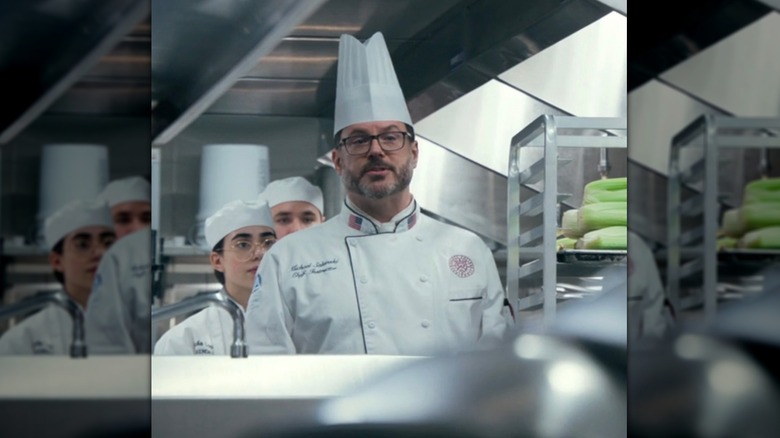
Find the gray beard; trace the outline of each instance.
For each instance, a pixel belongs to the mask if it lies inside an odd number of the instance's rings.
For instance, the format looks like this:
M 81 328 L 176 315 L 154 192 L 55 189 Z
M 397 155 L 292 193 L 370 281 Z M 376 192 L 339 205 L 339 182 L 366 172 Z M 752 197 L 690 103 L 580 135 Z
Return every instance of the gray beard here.
M 409 187 L 413 175 L 412 156 L 410 154 L 408 159 L 401 168 L 393 169 L 393 173 L 395 173 L 397 178 L 394 183 L 380 187 L 375 187 L 369 182 L 362 182 L 362 174 L 356 178 L 351 174 L 347 172 L 343 172 L 341 176 L 342 182 L 348 191 L 356 193 L 370 199 L 380 199 L 391 196 L 404 190 Z

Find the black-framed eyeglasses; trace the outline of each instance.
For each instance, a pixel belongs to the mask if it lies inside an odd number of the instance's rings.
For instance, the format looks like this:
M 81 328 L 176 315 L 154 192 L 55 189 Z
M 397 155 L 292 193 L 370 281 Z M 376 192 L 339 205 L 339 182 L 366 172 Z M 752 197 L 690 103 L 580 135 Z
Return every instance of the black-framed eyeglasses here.
M 259 248 L 261 254 L 263 254 L 270 249 L 277 240 L 276 238 L 266 238 L 261 241 L 255 242 L 248 239 L 242 239 L 234 241 L 230 244 L 229 249 L 232 252 L 236 255 L 237 260 L 242 261 L 247 261 L 251 259 Z
M 398 150 L 404 147 L 407 138 L 411 139 L 413 137 L 408 132 L 396 131 L 390 131 L 375 135 L 371 135 L 363 134 L 350 136 L 341 140 L 340 144 L 344 146 L 348 154 L 353 155 L 364 155 L 370 150 L 372 141 L 376 139 L 383 151 L 390 152 Z

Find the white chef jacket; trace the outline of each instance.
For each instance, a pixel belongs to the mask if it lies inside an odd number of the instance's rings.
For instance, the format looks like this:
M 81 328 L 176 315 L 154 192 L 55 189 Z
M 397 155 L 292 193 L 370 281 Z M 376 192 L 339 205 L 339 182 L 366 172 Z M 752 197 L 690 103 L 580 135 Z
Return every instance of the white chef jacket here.
M 436 221 L 421 214 L 416 201 L 386 224 L 377 224 L 348 201 L 340 214 L 321 225 L 300 231 L 286 237 L 273 246 L 261 261 L 247 308 L 246 333 L 249 354 L 269 354 L 292 353 L 420 355 L 446 354 L 497 346 L 508 332 L 513 322 L 504 310 L 505 296 L 492 254 L 483 241 L 472 232 Z
M 154 355 L 230 355 L 230 348 L 233 342 L 233 319 L 228 311 L 218 306 L 211 305 L 206 308 L 187 318 L 183 321 L 165 332 L 155 344 Z M 224 289 L 220 292 L 240 307 L 243 314 L 243 308 L 229 296 Z
M 96 274 L 85 317 L 88 351 L 94 354 L 151 354 L 151 257 L 151 229 L 145 228 L 128 235 L 117 241 L 103 255 Z
M 628 301 L 629 341 L 644 338 L 660 338 L 669 334 L 674 324 L 671 306 L 664 290 L 653 254 L 645 242 L 633 232 L 628 232 L 629 255 L 628 280 Z
M 0 355 L 69 355 L 73 337 L 73 325 L 72 318 L 66 310 L 57 305 L 51 304 L 36 312 L 8 330 L 0 339 Z

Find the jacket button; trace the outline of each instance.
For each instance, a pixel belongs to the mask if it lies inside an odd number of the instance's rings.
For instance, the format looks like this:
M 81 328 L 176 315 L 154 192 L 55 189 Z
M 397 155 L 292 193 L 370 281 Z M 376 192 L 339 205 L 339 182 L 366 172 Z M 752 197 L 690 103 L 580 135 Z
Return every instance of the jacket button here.
M 426 320 L 424 320 L 421 322 L 421 326 L 424 328 L 426 328 L 430 327 L 431 324 L 430 321 Z
M 424 241 L 423 240 L 423 237 L 421 236 L 416 236 L 416 240 L 420 242 Z
M 376 327 L 376 326 L 375 322 L 371 321 L 373 322 L 368 322 L 367 326 L 372 329 Z
M 426 276 L 421 276 L 419 280 L 424 283 L 428 281 L 428 277 Z
M 368 282 L 368 278 L 366 276 L 362 276 L 360 277 L 360 281 L 362 284 L 366 284 Z
M 349 240 L 348 243 L 350 246 L 354 247 L 356 246 L 356 242 L 353 240 Z

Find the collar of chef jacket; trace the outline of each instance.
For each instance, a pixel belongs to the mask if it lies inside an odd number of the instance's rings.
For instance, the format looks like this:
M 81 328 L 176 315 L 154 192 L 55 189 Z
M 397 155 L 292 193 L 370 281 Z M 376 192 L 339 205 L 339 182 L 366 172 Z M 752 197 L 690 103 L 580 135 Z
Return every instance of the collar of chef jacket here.
M 220 291 L 220 293 L 226 297 L 229 301 L 231 301 L 237 305 L 241 311 L 245 314 L 245 310 L 241 304 L 239 303 L 234 299 L 230 295 L 227 290 L 223 287 Z
M 394 233 L 398 233 L 406 231 L 414 227 L 420 213 L 420 209 L 414 198 L 408 206 L 396 215 L 389 221 L 385 223 L 381 223 L 368 215 L 357 207 L 347 198 L 345 202 L 346 209 L 342 209 L 341 219 L 348 227 L 366 234 Z

